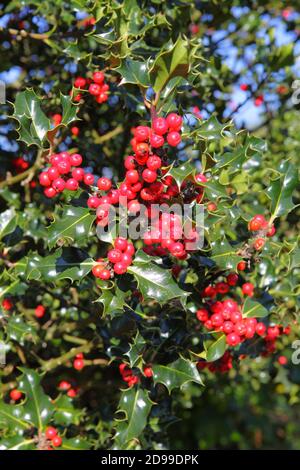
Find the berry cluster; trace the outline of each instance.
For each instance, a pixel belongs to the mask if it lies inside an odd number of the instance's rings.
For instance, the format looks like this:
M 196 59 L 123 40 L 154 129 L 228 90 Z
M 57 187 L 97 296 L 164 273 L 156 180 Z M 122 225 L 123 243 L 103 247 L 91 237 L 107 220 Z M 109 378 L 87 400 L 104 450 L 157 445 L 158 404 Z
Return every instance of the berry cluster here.
M 119 365 L 119 370 L 123 380 L 128 384 L 128 387 L 131 387 L 139 383 L 140 379 L 138 375 L 136 375 L 132 369 L 128 367 L 128 365 L 124 363 L 123 363 Z M 143 369 L 143 373 L 144 377 L 149 378 L 153 377 L 153 371 L 150 365 L 145 365 Z
M 17 157 L 12 160 L 12 164 L 18 174 L 28 169 L 29 168 L 29 164 L 28 161 L 26 161 L 24 157 Z
M 101 71 L 97 71 L 93 73 L 92 80 L 88 78 L 81 77 L 77 77 L 74 82 L 74 87 L 77 89 L 84 90 L 88 91 L 91 95 L 95 97 L 96 102 L 101 104 L 107 101 L 109 93 L 109 85 L 105 81 L 105 74 Z M 82 99 L 82 93 L 74 93 L 74 100 L 78 102 Z
M 73 385 L 67 381 L 61 381 L 58 386 L 58 389 L 63 392 L 66 392 L 67 396 L 71 398 L 75 398 L 76 397 L 78 393 L 78 389 L 71 386 Z
M 266 241 L 265 237 L 273 237 L 276 232 L 274 225 L 269 226 L 269 224 L 263 215 L 259 214 L 256 214 L 250 221 L 248 225 L 249 230 L 253 232 L 257 232 L 258 234 L 253 243 L 253 247 L 256 251 L 260 251 L 263 247 L 265 245 Z
M 50 426 L 46 428 L 45 432 L 45 436 L 50 443 L 48 450 L 52 450 L 53 447 L 59 447 L 61 446 L 63 442 L 61 437 L 58 434 L 57 429 L 51 426 Z
M 96 263 L 93 267 L 92 272 L 94 276 L 103 280 L 109 280 L 113 275 L 113 273 L 118 274 L 124 274 L 132 263 L 135 250 L 133 244 L 128 242 L 125 238 L 117 237 L 114 241 L 114 248 L 110 249 L 107 254 L 108 260 L 98 259 Z
M 84 359 L 84 355 L 81 353 L 80 353 L 75 356 L 75 358 L 73 364 L 74 369 L 75 369 L 79 371 L 83 369 L 85 365 Z
M 45 197 L 52 198 L 65 190 L 76 191 L 79 187 L 79 183 L 83 182 L 88 185 L 94 183 L 94 176 L 89 173 L 85 173 L 84 169 L 80 167 L 82 160 L 82 156 L 77 153 L 71 154 L 67 152 L 61 152 L 61 153 L 50 155 L 50 166 L 39 175 L 39 181 L 41 186 L 45 187 L 44 191 Z

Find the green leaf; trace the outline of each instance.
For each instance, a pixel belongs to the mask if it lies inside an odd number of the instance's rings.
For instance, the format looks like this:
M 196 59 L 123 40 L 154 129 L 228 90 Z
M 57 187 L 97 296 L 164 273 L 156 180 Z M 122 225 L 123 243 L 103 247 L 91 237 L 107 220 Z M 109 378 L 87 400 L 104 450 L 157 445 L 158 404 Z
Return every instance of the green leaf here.
M 272 221 L 277 217 L 288 214 L 295 206 L 293 202 L 293 194 L 296 187 L 298 183 L 298 172 L 296 168 L 290 163 L 287 161 L 285 161 L 280 164 L 278 171 L 281 173 L 281 176 L 271 182 L 267 190 L 267 194 L 271 200 L 271 207 Z
M 91 270 L 94 264 L 93 259 L 89 258 L 87 254 L 81 250 L 73 248 L 60 248 L 52 254 L 43 258 L 38 255 L 33 255 L 27 259 L 26 273 L 27 279 L 42 280 L 55 282 L 64 279 L 70 279 L 72 282 L 77 281 L 81 281 Z
M 189 52 L 188 43 L 184 38 L 179 37 L 175 44 L 170 46 L 168 50 L 161 52 L 156 58 L 150 69 L 150 78 L 155 92 L 161 92 L 167 84 L 171 78 L 178 76 L 187 77 L 189 70 Z
M 25 417 L 26 413 L 23 405 L 10 405 L 3 403 L 5 402 L 0 402 L 0 424 L 1 428 L 7 427 L 8 430 L 18 432 L 30 429 L 31 425 Z
M 23 374 L 19 382 L 18 389 L 26 394 L 26 400 L 24 404 L 24 408 L 26 412 L 26 419 L 41 431 L 49 422 L 54 412 L 54 406 L 51 401 L 50 397 L 46 396 L 40 384 L 41 378 L 35 371 L 25 368 L 19 368 Z
M 125 299 L 131 292 L 125 292 L 120 289 L 116 285 L 115 289 L 102 289 L 102 293 L 100 297 L 95 301 L 103 304 L 103 315 L 109 314 L 113 314 L 119 312 L 123 312 L 124 308 L 126 304 Z
M 226 337 L 223 333 L 219 338 L 208 346 L 206 352 L 206 359 L 208 362 L 212 362 L 217 360 L 223 356 L 226 350 Z
M 178 358 L 175 362 L 167 365 L 152 365 L 153 374 L 153 378 L 156 383 L 161 383 L 165 385 L 170 392 L 175 388 L 182 387 L 186 383 L 191 381 L 203 385 L 200 375 L 195 364 L 189 361 L 182 358 Z
M 170 170 L 169 170 L 168 174 L 172 176 L 175 180 L 179 188 L 180 188 L 183 182 L 187 177 L 193 173 L 195 169 L 193 165 L 189 162 L 185 162 L 179 166 L 174 166 L 174 164 Z
M 152 261 L 151 257 L 139 251 L 136 256 L 133 264 L 128 268 L 128 272 L 134 275 L 144 299 L 154 299 L 162 305 L 172 299 L 179 298 L 182 304 L 184 305 L 189 294 L 178 287 L 171 274 L 169 271 L 160 267 Z
M 133 343 L 131 343 L 129 351 L 124 354 L 129 358 L 130 367 L 133 368 L 138 362 L 141 357 L 146 345 L 146 341 L 145 340 L 139 331 L 138 331 L 136 336 L 133 341 Z
M 35 439 L 31 439 L 28 437 L 17 436 L 13 436 L 6 439 L 4 439 L 0 440 L 0 450 L 36 450 L 36 446 L 34 440 Z
M 119 403 L 118 412 L 122 412 L 125 413 L 125 419 L 117 423 L 116 428 L 115 443 L 118 448 L 124 448 L 128 442 L 134 439 L 138 439 L 138 438 L 145 427 L 147 423 L 147 419 L 151 409 L 152 403 L 148 395 L 148 391 L 140 388 L 134 387 L 123 392 Z
M 59 241 L 64 240 L 79 243 L 87 240 L 93 223 L 95 219 L 95 214 L 92 214 L 88 208 L 69 206 L 65 206 L 59 213 L 54 215 L 54 220 L 48 228 L 48 245 L 51 250 Z
M 14 207 L 1 213 L 0 224 L 0 240 L 8 234 L 14 231 L 16 227 L 17 223 L 17 219 Z
M 76 438 L 72 438 L 68 439 L 64 438 L 63 441 L 62 446 L 58 449 L 63 450 L 86 450 L 90 449 L 91 445 L 85 440 L 83 438 L 77 437 Z
M 83 410 L 76 409 L 73 404 L 73 400 L 67 396 L 61 395 L 56 399 L 54 404 L 55 406 L 55 412 L 53 418 L 55 423 L 64 426 L 68 426 L 72 424 L 79 425 L 82 418 L 84 414 Z
M 211 258 L 220 268 L 225 270 L 232 269 L 236 269 L 237 264 L 242 260 L 242 257 L 237 255 L 235 250 L 225 238 L 221 240 L 219 239 L 211 243 L 212 250 L 212 254 Z
M 36 337 L 36 332 L 33 326 L 32 326 L 27 323 L 25 323 L 21 316 L 13 316 L 8 318 L 6 327 L 5 328 L 7 336 L 10 340 L 16 341 L 22 344 L 24 343 L 24 339 L 31 339 Z
M 267 316 L 269 314 L 268 310 L 264 307 L 258 302 L 251 299 L 248 296 L 244 303 L 242 314 L 243 312 L 243 317 L 248 318 L 255 317 L 259 318 Z
M 146 61 L 141 62 L 133 60 L 127 58 L 127 59 L 123 60 L 120 66 L 115 69 L 122 77 L 120 85 L 123 85 L 128 83 L 137 85 L 146 88 L 150 86 L 150 81 L 148 71 L 148 66 Z

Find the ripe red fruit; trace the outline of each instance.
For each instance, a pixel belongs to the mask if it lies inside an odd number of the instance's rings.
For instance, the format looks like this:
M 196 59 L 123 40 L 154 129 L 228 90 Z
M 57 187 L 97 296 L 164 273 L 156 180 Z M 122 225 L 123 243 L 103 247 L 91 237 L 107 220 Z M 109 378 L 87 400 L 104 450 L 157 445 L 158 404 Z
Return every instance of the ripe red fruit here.
M 52 187 L 56 192 L 60 192 L 64 191 L 66 185 L 64 180 L 61 178 L 56 178 L 52 183 Z
M 140 210 L 140 204 L 138 200 L 131 200 L 128 205 L 128 212 L 131 214 L 137 214 Z
M 75 137 L 79 135 L 80 131 L 79 127 L 75 126 L 72 126 L 71 128 L 71 132 L 74 137 L 75 135 Z
M 97 209 L 101 203 L 101 199 L 95 196 L 90 196 L 87 202 L 88 207 L 92 209 Z
M 77 391 L 75 389 L 71 388 L 69 391 L 68 389 L 67 396 L 71 398 L 75 398 L 77 395 Z
M 52 439 L 57 436 L 57 432 L 56 428 L 50 426 L 46 428 L 45 433 L 46 438 L 50 440 L 54 440 Z
M 59 384 L 58 388 L 61 390 L 67 391 L 68 390 L 71 388 L 71 384 L 69 382 L 65 381 L 61 381 Z
M 247 328 L 246 324 L 243 321 L 239 321 L 235 323 L 234 328 L 235 333 L 236 333 L 240 336 L 242 336 L 246 334 Z
M 241 340 L 240 336 L 233 332 L 234 333 L 229 333 L 226 337 L 226 343 L 231 346 L 235 346 L 239 344 L 240 344 Z
M 162 163 L 161 158 L 155 155 L 149 157 L 146 164 L 147 164 L 148 169 L 154 171 L 160 168 L 161 168 Z
M 13 304 L 11 300 L 9 299 L 3 299 L 2 304 L 2 308 L 7 311 L 11 309 L 13 306 Z
M 135 160 L 133 156 L 127 156 L 124 161 L 124 165 L 127 170 L 131 170 L 136 168 L 136 164 Z
M 157 174 L 156 172 L 151 170 L 147 168 L 148 169 L 143 170 L 142 174 L 142 178 L 148 183 L 153 183 L 157 178 Z
M 84 367 L 84 360 L 81 358 L 76 358 L 73 363 L 73 367 L 77 370 L 79 371 L 83 369 Z
M 11 390 L 10 394 L 10 398 L 14 401 L 19 401 L 21 398 L 23 394 L 22 392 L 16 389 L 12 389 L 14 390 Z
M 263 95 L 259 95 L 259 97 L 258 95 L 254 101 L 254 105 L 257 107 L 261 106 L 264 102 L 264 98 Z
M 213 212 L 217 210 L 217 206 L 214 202 L 210 202 L 207 204 L 207 208 L 209 212 Z
M 144 142 L 148 140 L 150 136 L 150 128 L 146 126 L 139 126 L 135 128 L 134 135 L 136 142 Z
M 206 322 L 207 321 L 209 317 L 208 310 L 207 310 L 203 308 L 197 310 L 196 315 L 197 319 L 202 322 Z
M 256 332 L 259 336 L 263 336 L 265 334 L 266 330 L 266 325 L 265 327 L 264 323 L 260 322 L 258 324 L 257 322 L 256 328 Z
M 99 84 L 93 83 L 91 84 L 90 85 L 88 90 L 90 94 L 94 96 L 98 96 L 101 92 L 101 86 Z
M 106 93 L 101 92 L 96 98 L 96 101 L 101 104 L 102 103 L 106 102 L 108 99 L 108 94 Z
M 60 175 L 58 169 L 54 166 L 52 167 L 50 167 L 47 171 L 48 176 L 51 181 L 55 180 L 55 179 L 59 178 Z
M 93 175 L 90 173 L 86 173 L 84 177 L 84 183 L 87 185 L 93 185 L 94 181 L 94 175 Z
M 81 165 L 83 160 L 82 156 L 80 154 L 76 153 L 71 155 L 69 161 L 71 165 L 72 166 L 76 166 L 76 167 Z
M 55 447 L 60 447 L 62 444 L 62 438 L 59 436 L 55 436 L 52 440 L 52 445 Z
M 114 272 L 117 274 L 122 274 L 126 273 L 127 269 L 127 265 L 124 262 L 120 261 L 122 262 L 117 262 L 114 266 Z
M 112 184 L 111 180 L 105 177 L 100 177 L 97 182 L 97 187 L 98 185 L 99 190 L 108 191 L 111 189 Z
M 53 187 L 49 187 L 44 190 L 44 192 L 45 196 L 49 198 L 51 198 L 55 197 L 57 193 L 55 189 Z
M 194 178 L 197 183 L 204 183 L 208 181 L 207 177 L 204 174 L 200 173 L 198 174 L 196 174 Z
M 103 72 L 99 71 L 93 73 L 93 81 L 97 84 L 102 84 L 104 81 L 105 77 Z
M 153 376 L 153 371 L 151 367 L 152 366 L 145 366 L 143 372 L 144 370 L 144 373 L 145 377 L 149 378 Z
M 79 184 L 77 180 L 73 178 L 69 178 L 66 182 L 66 189 L 71 191 L 75 191 L 79 188 Z
M 61 123 L 62 119 L 62 115 L 58 113 L 56 115 L 55 113 L 52 117 L 52 121 L 53 119 L 54 126 L 58 126 Z
M 126 264 L 128 266 L 132 264 L 132 256 L 126 252 L 122 254 L 122 260 L 121 258 L 122 263 Z
M 275 235 L 276 231 L 275 227 L 274 226 L 273 224 L 272 227 L 268 230 L 267 235 L 267 237 L 271 237 Z
M 77 88 L 84 88 L 87 82 L 85 78 L 81 77 L 77 77 L 74 82 L 74 87 Z
M 122 252 L 119 250 L 115 248 L 108 251 L 107 256 L 110 262 L 112 262 L 114 264 L 121 261 L 122 257 Z
M 149 146 L 148 144 L 144 142 L 141 142 L 137 144 L 136 149 L 136 158 L 137 162 L 141 165 L 144 165 L 146 162 L 148 158 L 149 154 Z
M 82 181 L 84 177 L 84 170 L 81 168 L 74 168 L 71 173 L 73 178 L 78 181 Z
M 137 170 L 133 169 L 126 171 L 126 181 L 130 184 L 134 184 L 138 182 L 139 180 L 139 174 Z
M 230 273 L 227 277 L 227 282 L 229 286 L 235 286 L 237 284 L 239 277 L 236 273 Z
M 246 269 L 247 265 L 245 261 L 242 261 L 237 264 L 237 269 L 240 271 L 244 271 Z
M 230 315 L 230 319 L 233 323 L 237 323 L 242 321 L 242 314 L 240 312 L 236 311 L 233 312 L 232 311 Z
M 240 85 L 240 89 L 243 91 L 247 91 L 248 89 L 248 85 L 244 83 Z
M 153 133 L 150 138 L 150 143 L 151 147 L 155 148 L 159 148 L 163 146 L 164 144 L 164 139 L 161 135 L 155 134 Z
M 59 162 L 56 166 L 60 174 L 65 174 L 69 173 L 71 169 L 71 165 L 69 161 L 65 160 Z
M 214 313 L 211 317 L 210 319 L 212 323 L 213 327 L 219 328 L 217 327 L 219 327 L 223 324 L 224 320 L 221 314 L 219 313 Z
M 225 334 L 228 334 L 232 332 L 234 328 L 234 324 L 230 321 L 225 321 L 223 324 L 223 329 L 222 329 Z
M 128 246 L 128 242 L 125 238 L 119 237 L 117 237 L 114 242 L 114 247 L 119 250 L 124 251 L 126 250 Z
M 154 118 L 152 125 L 152 126 L 154 133 L 161 136 L 168 132 L 168 124 L 165 118 L 159 117 L 155 119 Z
M 35 316 L 38 318 L 42 318 L 44 315 L 46 310 L 44 306 L 42 305 L 38 305 L 35 309 Z
M 254 241 L 253 245 L 254 249 L 258 251 L 262 249 L 266 242 L 264 238 L 258 238 Z
M 252 283 L 248 282 L 249 283 L 244 283 L 242 286 L 242 291 L 244 295 L 253 296 L 254 286 Z
M 39 176 L 39 181 L 41 185 L 42 186 L 47 187 L 51 185 L 51 180 L 49 176 L 47 171 L 43 171 Z
M 217 293 L 221 294 L 225 295 L 224 294 L 228 293 L 229 289 L 229 285 L 228 284 L 223 282 L 218 282 L 220 283 L 217 283 L 215 287 L 216 287 Z
M 167 116 L 166 120 L 170 131 L 178 131 L 181 129 L 182 123 L 182 117 L 175 113 L 171 113 Z
M 181 142 L 181 135 L 176 131 L 172 131 L 168 133 L 167 137 L 167 141 L 170 146 L 175 147 Z
M 282 355 L 278 357 L 278 363 L 281 365 L 286 365 L 288 363 L 288 359 L 284 356 Z
M 99 278 L 103 280 L 109 280 L 111 278 L 111 274 L 109 270 L 107 269 L 102 269 L 102 270 L 99 275 Z

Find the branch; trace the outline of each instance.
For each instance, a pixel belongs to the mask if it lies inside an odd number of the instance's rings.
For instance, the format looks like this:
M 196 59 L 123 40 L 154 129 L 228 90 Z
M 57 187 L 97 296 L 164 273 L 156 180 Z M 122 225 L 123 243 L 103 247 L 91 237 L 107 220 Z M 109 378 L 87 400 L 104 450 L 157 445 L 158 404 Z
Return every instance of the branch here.
M 37 170 L 41 168 L 44 161 L 44 157 L 45 151 L 44 149 L 40 149 L 37 156 L 35 163 L 29 168 L 25 171 L 17 175 L 12 177 L 8 177 L 5 181 L 0 182 L 0 189 L 7 187 L 5 186 L 10 186 L 15 184 L 26 179 L 26 183 L 25 181 L 24 184 L 28 183 L 33 177 L 36 171 Z

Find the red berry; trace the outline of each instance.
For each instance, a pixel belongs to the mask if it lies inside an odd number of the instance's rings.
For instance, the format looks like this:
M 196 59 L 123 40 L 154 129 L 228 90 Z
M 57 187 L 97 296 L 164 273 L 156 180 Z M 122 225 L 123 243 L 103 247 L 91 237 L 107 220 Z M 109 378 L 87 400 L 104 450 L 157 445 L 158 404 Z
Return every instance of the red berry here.
M 23 394 L 22 392 L 16 389 L 12 389 L 14 390 L 11 390 L 10 394 L 10 398 L 14 401 L 19 401 L 21 398 Z
M 242 336 L 246 334 L 247 328 L 246 324 L 243 321 L 239 321 L 235 323 L 234 328 L 235 333 L 236 333 L 240 336 Z
M 2 308 L 7 311 L 11 309 L 12 309 L 13 305 L 12 301 L 9 299 L 3 299 L 2 304 Z
M 111 189 L 112 184 L 111 180 L 105 177 L 102 177 L 98 179 L 97 185 L 99 189 L 99 190 L 108 191 Z
M 55 447 L 60 447 L 62 444 L 62 438 L 59 436 L 55 436 L 52 440 L 52 445 Z
M 258 324 L 257 322 L 256 328 L 256 332 L 259 336 L 263 336 L 265 334 L 266 330 L 266 325 L 265 327 L 264 323 L 260 322 Z
M 282 355 L 278 357 L 278 363 L 281 365 L 286 365 L 288 363 L 288 359 L 284 356 Z
M 96 98 L 96 101 L 101 104 L 102 103 L 106 102 L 108 100 L 108 96 L 107 93 L 105 93 L 101 92 Z
M 232 332 L 234 328 L 234 324 L 230 321 L 225 321 L 223 324 L 223 332 L 226 334 L 228 334 Z
M 84 367 L 84 360 L 81 358 L 76 358 L 73 363 L 73 367 L 77 370 L 79 371 L 83 369 Z
M 138 200 L 131 200 L 128 205 L 128 212 L 131 214 L 137 214 L 140 210 L 140 204 Z
M 134 135 L 136 142 L 144 142 L 148 140 L 150 136 L 150 128 L 146 126 L 139 126 L 135 128 Z
M 227 293 L 228 293 L 229 289 L 229 285 L 228 284 L 223 282 L 218 282 L 220 283 L 217 283 L 215 287 L 216 287 L 216 289 L 219 294 L 223 294 L 223 295 Z
M 47 187 L 51 185 L 51 180 L 49 176 L 47 171 L 43 171 L 39 176 L 39 181 L 41 185 L 42 186 Z
M 242 321 L 242 314 L 240 312 L 236 311 L 232 312 L 231 312 L 230 316 L 230 320 L 234 323 L 238 323 L 238 322 Z
M 136 168 L 136 162 L 133 156 L 127 156 L 124 161 L 124 165 L 127 170 L 131 170 Z
M 79 184 L 77 180 L 73 178 L 69 178 L 66 182 L 66 189 L 71 191 L 75 191 L 79 188 Z
M 160 168 L 161 168 L 162 164 L 161 158 L 155 155 L 149 157 L 146 164 L 147 164 L 148 169 L 154 171 Z
M 200 173 L 198 174 L 196 174 L 194 178 L 197 183 L 204 183 L 208 181 L 207 177 L 204 174 Z
M 52 181 L 58 178 L 59 178 L 60 174 L 57 168 L 53 166 L 54 167 L 50 167 L 47 172 L 49 179 Z
M 212 323 L 213 326 L 217 328 L 221 326 L 223 324 L 224 320 L 221 314 L 217 313 L 214 313 L 211 317 L 210 319 Z
M 114 264 L 121 261 L 122 257 L 122 252 L 119 250 L 115 248 L 116 249 L 109 250 L 107 254 L 109 261 L 113 263 Z
M 167 116 L 166 120 L 169 128 L 169 130 L 175 131 L 179 131 L 181 129 L 182 123 L 182 117 L 175 113 L 171 113 Z
M 95 196 L 90 196 L 87 202 L 88 207 L 92 209 L 97 209 L 101 203 L 101 199 Z
M 72 387 L 69 391 L 68 389 L 67 396 L 71 398 L 75 398 L 77 395 L 77 391 L 73 388 Z
M 93 185 L 94 181 L 94 175 L 93 175 L 90 173 L 86 173 L 84 177 L 84 183 L 87 185 Z
M 237 284 L 239 277 L 236 273 L 230 273 L 227 277 L 227 282 L 229 286 L 235 286 Z
M 213 212 L 217 210 L 217 206 L 214 202 L 210 202 L 207 204 L 207 208 L 209 212 Z
M 84 88 L 86 84 L 86 82 L 87 82 L 85 78 L 81 77 L 77 77 L 74 82 L 74 87 L 77 88 Z
M 49 198 L 51 198 L 55 197 L 57 193 L 55 189 L 51 187 L 49 187 L 44 190 L 44 192 L 45 196 Z
M 259 95 L 254 101 L 254 105 L 257 107 L 258 107 L 262 105 L 264 101 L 264 99 L 263 95 Z
M 258 238 L 254 241 L 253 245 L 254 249 L 258 251 L 262 249 L 266 242 L 264 238 Z
M 157 174 L 156 172 L 149 169 L 144 169 L 142 173 L 142 178 L 148 183 L 153 183 L 157 178 Z
M 132 170 L 128 170 L 126 173 L 126 181 L 130 184 L 134 184 L 138 182 L 139 180 L 139 174 L 137 170 L 133 169 Z
M 159 148 L 163 146 L 164 144 L 164 138 L 161 136 L 153 133 L 150 138 L 150 143 L 151 147 L 155 148 Z
M 71 155 L 69 160 L 71 165 L 72 166 L 76 166 L 76 167 L 81 165 L 83 160 L 82 156 L 80 154 L 76 153 Z
M 145 377 L 149 378 L 153 376 L 153 371 L 151 367 L 152 366 L 145 366 L 144 369 L 144 373 Z
M 45 312 L 46 311 L 44 306 L 42 305 L 38 305 L 35 309 L 35 316 L 38 318 L 42 318 L 44 316 Z
M 127 265 L 124 262 L 120 261 L 122 262 L 117 262 L 114 266 L 114 272 L 117 274 L 122 274 L 126 273 L 127 269 Z
M 64 191 L 66 185 L 64 180 L 61 178 L 56 178 L 52 183 L 52 188 L 55 189 L 56 192 L 60 192 Z
M 197 310 L 196 315 L 197 319 L 202 322 L 206 322 L 207 321 L 209 316 L 208 314 L 208 310 L 207 310 L 203 308 Z
M 54 440 L 52 439 L 57 436 L 57 432 L 56 428 L 49 426 L 51 427 L 47 427 L 45 433 L 46 438 L 50 440 Z
M 240 85 L 240 89 L 243 91 L 247 91 L 248 89 L 248 85 L 244 83 Z
M 252 283 L 248 282 L 249 283 L 244 283 L 242 286 L 242 291 L 244 295 L 253 296 L 254 286 Z
M 168 129 L 168 124 L 165 118 L 159 117 L 155 119 L 154 118 L 152 125 L 152 127 L 154 131 L 154 133 L 161 136 L 167 133 Z
M 167 141 L 170 146 L 175 147 L 181 142 L 181 138 L 180 134 L 176 131 L 172 131 L 168 133 L 167 137 Z
M 98 71 L 93 73 L 93 81 L 97 84 L 102 84 L 104 81 L 104 77 L 105 79 L 104 73 L 100 71 Z
M 120 237 L 117 237 L 114 242 L 114 247 L 117 249 L 121 251 L 125 251 L 127 249 L 128 245 L 128 241 L 124 238 Z
M 69 382 L 65 381 L 61 381 L 58 387 L 60 390 L 64 390 L 65 391 L 70 389 L 71 388 L 71 384 Z
M 90 85 L 88 90 L 90 94 L 94 96 L 98 96 L 101 92 L 101 86 L 99 84 L 93 83 L 91 84 Z
M 267 233 L 267 237 L 271 237 L 274 236 L 275 232 L 276 234 L 276 230 L 273 224 L 272 227 L 269 229 Z
M 240 336 L 233 332 L 234 333 L 229 333 L 226 337 L 226 343 L 231 346 L 235 346 L 239 344 L 240 344 L 241 340 Z
M 75 137 L 79 135 L 80 129 L 76 126 L 72 126 L 71 128 L 71 132 L 74 137 L 75 135 Z
M 237 269 L 240 271 L 244 271 L 246 269 L 247 265 L 245 261 L 242 261 L 237 264 Z
M 82 181 L 84 177 L 84 170 L 81 168 L 74 168 L 71 173 L 73 178 L 78 181 Z
M 65 160 L 59 162 L 56 166 L 60 174 L 65 174 L 69 173 L 71 169 L 71 165 L 69 161 Z
M 111 274 L 109 270 L 108 269 L 104 269 L 100 272 L 99 277 L 100 279 L 105 280 L 109 280 L 111 278 Z

